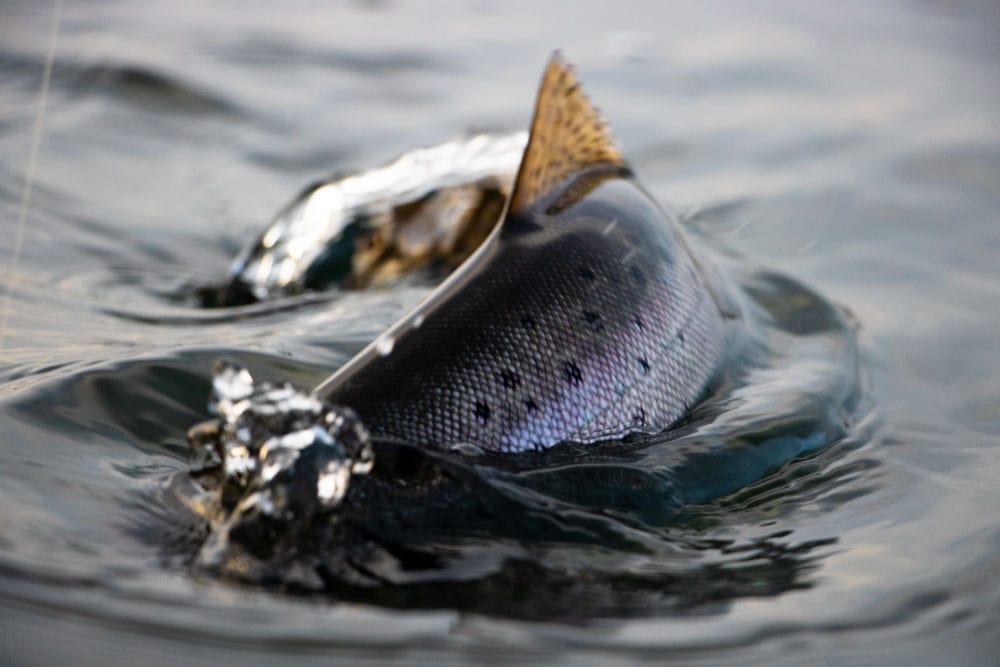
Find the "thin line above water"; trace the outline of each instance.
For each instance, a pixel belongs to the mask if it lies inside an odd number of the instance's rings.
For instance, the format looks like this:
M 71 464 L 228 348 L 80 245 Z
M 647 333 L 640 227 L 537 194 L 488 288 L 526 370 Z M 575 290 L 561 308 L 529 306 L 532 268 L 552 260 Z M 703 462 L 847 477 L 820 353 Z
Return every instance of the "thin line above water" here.
M 21 194 L 19 211 L 2 305 L 0 305 L 0 351 L 4 349 L 7 330 L 7 322 L 17 276 L 26 223 L 29 210 L 43 131 L 47 99 L 59 33 L 62 7 L 62 0 L 55 0 L 53 7 L 52 25 L 49 37 L 40 84 L 36 117 L 33 127 L 31 141 Z

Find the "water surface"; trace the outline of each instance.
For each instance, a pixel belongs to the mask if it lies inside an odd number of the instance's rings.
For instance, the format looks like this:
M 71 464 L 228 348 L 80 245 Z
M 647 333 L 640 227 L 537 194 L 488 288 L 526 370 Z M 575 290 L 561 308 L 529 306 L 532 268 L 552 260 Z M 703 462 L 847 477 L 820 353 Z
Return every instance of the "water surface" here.
M 699 658 L 746 662 L 857 657 L 983 662 L 997 645 L 998 437 L 1000 430 L 999 280 L 1000 106 L 998 12 L 988 3 L 711 4 L 581 5 L 538 9 L 533 3 L 450 3 L 434 11 L 393 3 L 183 6 L 116 2 L 63 4 L 31 198 L 16 263 L 13 249 L 52 12 L 48 3 L 13 2 L 0 9 L 0 164 L 8 303 L 0 369 L 0 594 L 4 604 L 0 650 L 14 658 L 52 661 L 86 654 L 113 662 L 328 660 L 330 656 L 450 661 L 481 657 Z M 287 378 L 309 387 L 356 352 L 425 293 L 417 288 L 303 298 L 246 318 L 197 309 L 180 298 L 188 286 L 217 279 L 234 254 L 302 186 L 330 173 L 384 162 L 406 148 L 443 141 L 469 126 L 523 128 L 542 65 L 553 47 L 562 47 L 611 123 L 647 189 L 676 209 L 700 237 L 813 288 L 854 317 L 871 405 L 839 444 L 790 465 L 749 489 L 695 507 L 692 519 L 658 533 L 655 547 L 625 563 L 611 547 L 603 574 L 636 573 L 610 587 L 589 586 L 574 569 L 581 547 L 554 545 L 543 556 L 561 580 L 516 569 L 492 589 L 457 586 L 412 596 L 341 589 L 339 598 L 289 593 L 208 576 L 186 566 L 191 541 L 161 490 L 189 462 L 183 429 L 204 416 L 211 361 L 221 353 L 236 354 L 262 377 Z M 497 567 L 488 554 L 461 562 Z M 574 619 L 562 613 L 569 599 L 582 610 Z M 512 563 L 524 544 L 508 545 Z

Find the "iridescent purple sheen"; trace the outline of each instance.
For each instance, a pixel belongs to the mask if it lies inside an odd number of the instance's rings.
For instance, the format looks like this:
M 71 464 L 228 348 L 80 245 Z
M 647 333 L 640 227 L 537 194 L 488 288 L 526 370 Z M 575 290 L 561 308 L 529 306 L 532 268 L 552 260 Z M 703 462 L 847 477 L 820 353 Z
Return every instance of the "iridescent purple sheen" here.
M 478 251 L 428 299 L 318 388 L 320 396 L 355 409 L 372 433 L 431 447 L 468 442 L 490 451 L 520 451 L 546 448 L 565 440 L 588 442 L 665 429 L 685 414 L 702 394 L 722 354 L 724 332 L 722 316 L 677 224 L 625 173 L 584 173 L 537 207 L 535 214 L 508 217 Z

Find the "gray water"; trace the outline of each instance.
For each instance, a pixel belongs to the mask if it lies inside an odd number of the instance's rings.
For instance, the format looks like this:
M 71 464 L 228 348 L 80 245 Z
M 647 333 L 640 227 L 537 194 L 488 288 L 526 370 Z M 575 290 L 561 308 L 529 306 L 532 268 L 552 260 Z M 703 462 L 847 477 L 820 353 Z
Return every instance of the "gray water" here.
M 63 4 L 37 156 L 30 153 L 54 8 L 46 2 L 12 2 L 0 8 L 0 202 L 6 243 L 0 384 L 0 653 L 21 662 L 96 659 L 110 662 L 327 661 L 332 657 L 457 661 L 473 659 L 615 660 L 680 658 L 746 662 L 820 660 L 986 662 L 997 647 L 998 436 L 1000 428 L 999 280 L 1000 145 L 999 12 L 988 3 L 714 4 L 437 4 L 434 11 L 393 3 L 266 5 L 218 2 L 209 6 L 116 2 Z M 211 359 L 234 353 L 265 375 L 312 385 L 362 347 L 426 292 L 414 287 L 297 300 L 282 309 L 237 317 L 196 308 L 183 299 L 190 286 L 217 280 L 235 253 L 303 186 L 332 172 L 378 164 L 408 148 L 442 141 L 471 126 L 519 129 L 526 125 L 542 64 L 555 46 L 565 50 L 648 190 L 678 211 L 699 238 L 809 285 L 856 318 L 867 395 L 873 407 L 840 446 L 787 468 L 752 491 L 702 508 L 680 535 L 717 551 L 710 569 L 686 569 L 666 559 L 622 563 L 630 572 L 673 571 L 686 598 L 670 586 L 629 609 L 594 603 L 571 548 L 553 549 L 567 588 L 539 592 L 540 601 L 582 590 L 594 614 L 536 616 L 463 600 L 461 588 L 439 601 L 305 595 L 214 577 L 185 566 L 186 536 L 162 532 L 178 509 L 162 502 L 165 483 L 188 466 L 184 430 L 204 415 Z M 34 174 L 21 245 L 17 245 L 25 174 Z

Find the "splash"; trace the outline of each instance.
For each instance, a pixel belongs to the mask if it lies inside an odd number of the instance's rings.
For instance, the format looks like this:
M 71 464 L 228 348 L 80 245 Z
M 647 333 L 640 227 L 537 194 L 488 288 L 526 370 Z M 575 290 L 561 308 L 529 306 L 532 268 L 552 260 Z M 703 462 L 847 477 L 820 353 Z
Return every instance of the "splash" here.
M 206 489 L 199 499 L 200 512 L 211 518 L 212 531 L 199 556 L 200 563 L 211 566 L 228 558 L 231 534 L 236 529 L 264 522 L 272 526 L 306 523 L 339 507 L 348 490 L 352 476 L 370 473 L 375 459 L 367 430 L 350 409 L 334 406 L 296 389 L 290 384 L 256 383 L 247 369 L 225 360 L 215 366 L 209 410 L 217 418 L 194 427 L 187 434 L 196 454 L 193 468 Z

